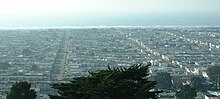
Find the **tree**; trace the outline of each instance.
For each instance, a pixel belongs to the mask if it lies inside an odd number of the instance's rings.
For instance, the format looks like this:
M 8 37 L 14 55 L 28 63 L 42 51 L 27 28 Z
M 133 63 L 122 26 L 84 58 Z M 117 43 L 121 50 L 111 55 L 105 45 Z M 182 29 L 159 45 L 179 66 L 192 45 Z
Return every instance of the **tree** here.
M 190 78 L 192 79 L 192 84 L 191 84 L 196 90 L 201 91 L 207 91 L 208 90 L 208 86 L 205 82 L 205 78 L 201 77 L 194 77 Z
M 196 89 L 194 88 L 189 85 L 183 85 L 182 87 L 181 85 L 180 92 L 179 90 L 176 94 L 177 99 L 195 99 L 196 95 L 197 97 Z
M 171 73 L 162 72 L 161 73 L 157 73 L 157 76 L 156 74 L 155 79 L 158 83 L 157 82 L 157 87 L 161 89 L 171 89 L 172 88 L 172 84 L 171 80 L 172 78 L 170 74 Z
M 111 69 L 110 67 L 106 70 L 102 70 L 98 72 L 89 72 L 91 76 L 73 78 L 73 79 L 70 83 L 52 84 L 52 88 L 57 89 L 58 89 L 58 95 L 50 95 L 50 99 L 147 99 L 151 98 L 154 99 L 158 96 L 156 95 L 162 91 L 153 91 L 151 90 L 155 87 L 156 83 L 155 81 L 149 81 L 148 78 L 149 75 L 148 70 L 150 65 L 144 66 L 140 65 L 139 63 L 128 68 L 118 67 L 120 68 Z
M 16 82 L 16 84 L 14 84 L 11 88 L 11 92 L 5 97 L 8 99 L 35 99 L 36 97 L 36 92 L 32 89 L 30 89 L 31 85 L 30 83 L 26 82 Z
M 215 65 L 215 66 L 208 67 L 207 72 L 208 76 L 212 81 L 214 84 L 213 84 L 215 88 L 215 89 L 220 90 L 220 71 L 219 73 L 220 69 L 220 66 Z

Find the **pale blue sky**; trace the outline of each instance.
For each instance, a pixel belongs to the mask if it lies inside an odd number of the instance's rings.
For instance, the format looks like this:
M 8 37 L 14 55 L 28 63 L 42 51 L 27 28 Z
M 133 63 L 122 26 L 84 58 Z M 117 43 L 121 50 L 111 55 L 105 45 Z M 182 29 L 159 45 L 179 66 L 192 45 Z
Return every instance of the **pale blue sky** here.
M 220 25 L 220 0 L 0 0 L 0 27 L 32 27 L 55 26 L 73 26 L 77 25 L 81 26 L 96 25 Z

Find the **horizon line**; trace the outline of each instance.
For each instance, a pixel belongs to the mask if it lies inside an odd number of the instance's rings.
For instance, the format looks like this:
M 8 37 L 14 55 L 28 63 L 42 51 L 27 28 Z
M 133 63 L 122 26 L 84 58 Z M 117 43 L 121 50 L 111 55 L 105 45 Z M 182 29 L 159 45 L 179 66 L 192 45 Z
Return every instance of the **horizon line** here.
M 196 27 L 194 28 L 199 27 L 197 28 L 202 27 L 220 27 L 220 25 L 88 25 L 82 26 L 74 25 L 72 26 L 36 26 L 24 27 L 26 26 L 22 27 L 0 27 L 0 30 L 6 30 L 21 29 L 84 29 L 88 28 L 86 29 L 95 28 L 155 28 L 153 27 L 158 28 L 165 28 L 180 27 L 184 28 L 185 26 L 185 28 L 190 27 Z

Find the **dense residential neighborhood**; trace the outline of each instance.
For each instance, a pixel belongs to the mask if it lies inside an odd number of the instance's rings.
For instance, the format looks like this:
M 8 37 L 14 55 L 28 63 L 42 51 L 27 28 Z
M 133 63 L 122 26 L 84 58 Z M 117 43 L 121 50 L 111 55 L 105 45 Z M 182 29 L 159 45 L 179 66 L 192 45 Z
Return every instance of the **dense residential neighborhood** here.
M 178 89 L 181 85 L 192 84 L 194 77 L 204 78 L 204 86 L 210 86 L 212 83 L 207 73 L 208 67 L 219 65 L 220 59 L 220 27 L 89 27 L 85 28 L 70 28 L 48 29 L 4 29 L 0 30 L 0 80 L 0 99 L 4 97 L 10 89 L 12 85 L 19 81 L 28 81 L 33 85 L 30 87 L 37 91 L 37 98 L 47 99 L 49 94 L 56 94 L 57 90 L 51 88 L 50 83 L 67 83 L 74 77 L 88 76 L 90 71 L 100 71 L 108 68 L 108 66 L 113 68 L 120 67 L 128 67 L 134 64 L 151 64 L 150 71 L 150 75 L 154 80 L 157 74 L 163 72 L 169 73 L 171 76 L 171 80 L 173 89 Z M 212 89 L 212 87 L 204 91 L 197 92 L 197 99 L 213 99 L 209 97 L 219 97 L 220 92 Z M 161 94 L 161 99 L 171 99 L 175 98 L 175 91 L 167 91 Z

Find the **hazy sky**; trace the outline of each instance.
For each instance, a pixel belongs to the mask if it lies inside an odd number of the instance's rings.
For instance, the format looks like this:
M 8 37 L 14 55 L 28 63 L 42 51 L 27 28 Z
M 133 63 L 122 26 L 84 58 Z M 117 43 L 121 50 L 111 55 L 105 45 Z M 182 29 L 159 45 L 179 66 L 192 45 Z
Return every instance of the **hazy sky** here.
M 31 27 L 54 26 L 68 26 L 77 25 L 81 26 L 94 25 L 220 25 L 220 0 L 0 0 L 0 27 Z

